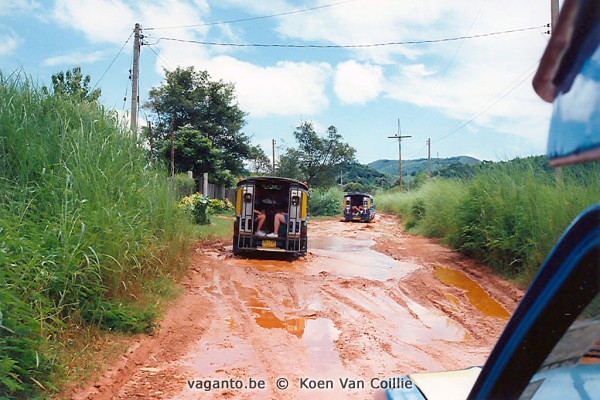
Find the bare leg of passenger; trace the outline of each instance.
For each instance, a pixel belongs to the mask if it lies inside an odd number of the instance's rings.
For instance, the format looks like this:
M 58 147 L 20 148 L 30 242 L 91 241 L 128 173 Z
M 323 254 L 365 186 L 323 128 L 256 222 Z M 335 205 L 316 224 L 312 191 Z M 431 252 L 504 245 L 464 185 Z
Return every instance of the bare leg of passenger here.
M 256 232 L 261 231 L 266 219 L 266 214 L 262 213 L 257 216 L 258 225 L 257 226 Z
M 285 224 L 285 216 L 282 214 L 276 214 L 274 220 L 274 233 L 278 235 L 280 225 L 283 223 Z

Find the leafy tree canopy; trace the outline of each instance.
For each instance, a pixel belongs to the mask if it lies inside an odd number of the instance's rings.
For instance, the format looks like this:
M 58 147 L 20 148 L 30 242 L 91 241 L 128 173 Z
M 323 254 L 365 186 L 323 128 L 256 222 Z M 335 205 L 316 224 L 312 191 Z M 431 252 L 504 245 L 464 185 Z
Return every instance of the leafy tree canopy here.
M 207 71 L 196 71 L 194 67 L 187 68 L 178 68 L 172 71 L 165 70 L 165 84 L 152 89 L 149 94 L 149 100 L 143 107 L 151 112 L 155 123 L 154 133 L 159 141 L 168 140 L 172 128 L 176 131 L 185 126 L 189 126 L 196 134 L 205 137 L 213 148 L 219 151 L 220 168 L 226 169 L 236 176 L 244 173 L 244 161 L 252 158 L 252 148 L 249 137 L 240 131 L 245 124 L 245 114 L 238 106 L 235 94 L 235 88 L 233 84 L 220 81 L 212 81 Z M 216 165 L 211 164 L 209 170 L 216 170 Z
M 193 171 L 194 176 L 201 176 L 204 172 L 208 172 L 216 182 L 223 183 L 231 183 L 234 179 L 230 172 L 223 165 L 223 159 L 221 151 L 213 147 L 211 141 L 205 136 L 188 125 L 181 128 L 174 132 L 174 141 L 173 145 L 174 151 L 175 168 L 177 172 Z M 158 150 L 159 157 L 170 160 L 171 155 L 171 143 L 169 138 L 161 141 Z
M 249 155 L 248 166 L 249 171 L 257 175 L 267 175 L 272 173 L 272 166 L 270 158 L 266 154 L 263 149 L 259 146 L 251 146 Z
M 79 102 L 85 101 L 90 102 L 97 101 L 101 94 L 101 89 L 98 88 L 93 90 L 90 89 L 91 78 L 89 74 L 84 77 L 80 67 L 75 67 L 65 72 L 61 71 L 52 75 L 51 80 L 52 80 L 53 92 L 56 95 L 68 96 Z M 44 85 L 43 89 L 45 93 L 49 93 L 49 89 Z
M 328 187 L 335 183 L 335 167 L 341 164 L 354 161 L 355 149 L 342 141 L 343 137 L 334 126 L 329 126 L 325 137 L 320 137 L 314 130 L 312 123 L 304 121 L 293 133 L 298 145 L 296 149 L 289 149 L 280 157 L 278 174 L 284 176 L 305 181 L 311 185 Z

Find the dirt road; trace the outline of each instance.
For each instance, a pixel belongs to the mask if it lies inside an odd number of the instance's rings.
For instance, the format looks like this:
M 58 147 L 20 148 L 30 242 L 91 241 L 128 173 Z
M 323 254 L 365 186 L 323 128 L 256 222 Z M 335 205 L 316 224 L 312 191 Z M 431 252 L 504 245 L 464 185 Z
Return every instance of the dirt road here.
M 482 364 L 522 295 L 521 291 L 490 273 L 489 269 L 453 252 L 431 240 L 405 234 L 395 216 L 380 215 L 372 224 L 346 223 L 335 220 L 312 221 L 309 227 L 309 254 L 299 259 L 234 258 L 230 243 L 218 243 L 195 250 L 192 270 L 184 281 L 185 293 L 169 311 L 152 337 L 140 337 L 120 363 L 98 382 L 75 395 L 74 399 L 165 399 L 254 398 L 265 399 L 380 398 L 387 378 L 413 372 L 449 370 Z

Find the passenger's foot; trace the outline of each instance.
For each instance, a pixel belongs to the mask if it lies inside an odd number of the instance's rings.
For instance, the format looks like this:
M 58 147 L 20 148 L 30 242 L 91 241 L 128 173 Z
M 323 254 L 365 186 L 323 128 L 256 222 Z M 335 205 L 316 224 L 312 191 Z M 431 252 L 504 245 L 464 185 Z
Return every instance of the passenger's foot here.
M 259 232 L 258 230 L 255 234 L 257 235 L 255 236 L 263 237 L 267 236 L 266 232 L 265 232 L 261 230 Z
M 279 236 L 275 233 L 273 232 L 265 235 L 267 236 L 265 237 L 272 238 L 276 238 Z

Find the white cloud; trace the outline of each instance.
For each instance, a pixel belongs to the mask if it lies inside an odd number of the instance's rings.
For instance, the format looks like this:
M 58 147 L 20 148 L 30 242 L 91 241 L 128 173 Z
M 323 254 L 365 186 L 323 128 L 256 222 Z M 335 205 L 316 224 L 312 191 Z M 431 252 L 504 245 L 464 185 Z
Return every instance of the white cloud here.
M 0 34 L 0 55 L 6 55 L 10 54 L 18 47 L 19 41 L 16 35 L 12 34 Z
M 424 78 L 428 76 L 432 75 L 436 72 L 428 69 L 424 64 L 420 63 L 418 64 L 408 64 L 404 65 L 404 64 L 400 66 L 402 74 L 409 78 L 414 79 Z
M 546 132 L 542 122 L 548 115 L 548 107 L 541 103 L 530 87 L 531 76 L 547 41 L 538 30 L 487 37 L 427 44 L 366 48 L 338 52 L 351 58 L 336 67 L 334 88 L 341 101 L 347 103 L 365 102 L 376 97 L 383 89 L 387 98 L 435 110 L 460 122 L 478 116 L 471 125 L 492 126 L 499 130 L 510 129 L 510 133 L 535 140 Z M 281 40 L 310 43 L 348 45 L 449 38 L 540 26 L 549 22 L 549 5 L 543 1 L 526 2 L 511 0 L 503 2 L 486 2 L 431 0 L 423 2 L 400 2 L 396 0 L 371 0 L 350 2 L 304 13 L 299 13 L 274 19 Z M 241 0 L 224 0 L 225 6 L 242 8 L 247 12 L 258 16 L 309 7 L 283 2 L 245 2 Z M 330 4 L 325 0 L 321 0 L 312 6 Z
M 119 0 L 57 0 L 53 13 L 55 20 L 65 26 L 81 31 L 90 42 L 97 43 L 107 42 L 118 44 L 123 44 L 133 30 L 136 23 L 140 23 L 142 28 L 163 28 L 202 24 L 201 15 L 209 11 L 207 2 L 203 0 L 187 1 L 177 0 L 134 2 Z M 174 35 L 179 38 L 187 39 L 196 38 L 195 34 L 207 32 L 207 28 L 198 28 L 149 30 L 145 33 L 148 41 L 153 43 L 153 38 Z
M 278 62 L 275 66 L 263 67 L 238 60 L 228 56 L 222 56 L 210 60 L 207 65 L 207 69 L 212 77 L 234 83 L 238 100 L 242 109 L 248 111 L 252 116 L 283 115 L 293 116 L 300 115 L 312 115 L 322 112 L 328 107 L 329 101 L 325 92 L 325 84 L 331 73 L 331 66 L 325 63 L 313 64 L 288 62 L 284 61 Z
M 133 29 L 136 17 L 135 11 L 123 2 L 118 0 L 57 0 L 54 11 L 54 18 L 64 26 L 73 28 L 82 31 L 88 40 L 94 43 L 108 42 L 115 43 L 123 43 L 129 35 Z
M 409 2 L 393 0 L 374 0 L 372 1 L 357 1 L 308 13 L 294 14 L 283 18 L 278 31 L 285 37 L 310 42 L 322 42 L 340 45 L 364 45 L 422 39 L 424 31 L 431 35 L 436 35 L 450 23 L 444 18 L 454 6 L 454 2 L 435 0 L 423 2 Z M 395 63 L 394 57 L 399 55 L 413 59 L 423 53 L 423 49 L 415 46 L 380 46 L 353 50 L 355 57 L 380 63 Z
M 40 7 L 39 3 L 35 1 L 29 0 L 0 0 L 0 16 L 5 16 L 14 15 L 19 13 L 30 12 Z
M 401 62 L 394 73 L 389 75 L 386 95 L 393 99 L 423 107 L 433 109 L 460 122 L 474 119 L 470 125 L 489 127 L 537 142 L 547 134 L 547 124 L 543 123 L 548 117 L 548 106 L 539 100 L 531 88 L 531 79 L 546 43 L 538 30 L 531 31 L 429 45 L 425 47 L 423 53 L 412 62 Z M 513 0 L 506 4 L 485 2 L 475 15 L 466 11 L 463 2 L 458 2 L 455 9 L 450 11 L 466 24 L 462 31 L 456 30 L 461 35 L 498 31 L 537 26 L 544 22 L 545 10 L 541 4 L 521 4 Z M 470 17 L 460 16 L 461 9 Z M 432 126 L 433 130 L 440 131 L 440 127 Z
M 537 140 L 544 124 L 539 122 L 548 117 L 548 107 L 541 103 L 530 88 L 530 79 L 521 74 L 536 63 L 546 44 L 545 39 L 536 31 L 441 43 L 327 51 L 286 52 L 284 56 L 264 55 L 257 50 L 206 46 L 158 39 L 168 37 L 194 41 L 207 40 L 241 42 L 248 40 L 252 23 L 173 29 L 144 30 L 145 41 L 161 55 L 155 59 L 157 71 L 162 75 L 162 68 L 195 66 L 199 70 L 208 70 L 213 78 L 234 82 L 240 106 L 254 116 L 277 115 L 319 117 L 330 106 L 326 91 L 332 87 L 341 102 L 347 104 L 364 104 L 379 97 L 430 109 L 455 119 L 457 123 L 473 117 L 490 104 L 497 102 L 470 125 L 483 126 Z M 549 8 L 546 1 L 523 2 L 519 0 L 500 2 L 457 0 L 400 1 L 396 0 L 357 0 L 322 9 L 259 21 L 261 29 L 277 26 L 271 37 L 257 40 L 266 43 L 362 44 L 445 38 L 541 25 L 549 21 Z M 53 16 L 63 26 L 78 30 L 93 44 L 102 43 L 123 44 L 137 21 L 145 28 L 196 25 L 224 18 L 219 15 L 259 16 L 330 4 L 328 0 L 294 2 L 282 0 L 262 1 L 230 0 L 210 1 L 215 7 L 215 13 L 210 14 L 209 0 L 156 0 L 141 2 L 129 0 L 57 0 Z M 8 41 L 0 41 L 0 54 L 12 50 Z M 67 55 L 47 59 L 46 63 L 67 62 Z M 142 58 L 155 57 L 145 45 L 142 49 Z M 525 82 L 501 99 L 519 80 L 525 78 Z M 431 121 L 416 121 L 423 127 Z
M 47 59 L 41 63 L 46 66 L 67 65 L 79 65 L 93 63 L 99 60 L 104 58 L 106 54 L 104 51 L 97 51 L 90 53 L 75 53 L 52 57 Z
M 335 74 L 335 83 L 334 88 L 337 95 L 342 102 L 349 104 L 365 104 L 374 99 L 381 93 L 383 85 L 383 71 L 380 66 L 365 64 L 360 64 L 354 61 L 348 61 L 338 65 Z

